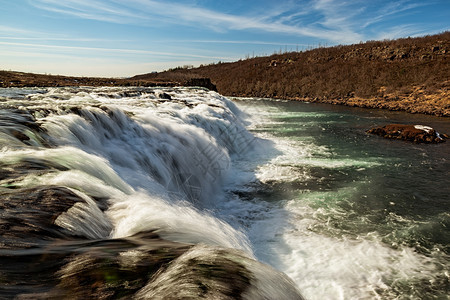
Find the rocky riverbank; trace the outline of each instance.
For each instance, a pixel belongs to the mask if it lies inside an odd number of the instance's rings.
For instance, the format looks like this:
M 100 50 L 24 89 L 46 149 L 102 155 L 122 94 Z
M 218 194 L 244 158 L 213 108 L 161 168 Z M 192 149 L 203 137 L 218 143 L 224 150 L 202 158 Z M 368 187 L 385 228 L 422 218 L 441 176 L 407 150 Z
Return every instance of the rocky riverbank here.
M 450 117 L 450 92 L 446 87 L 438 90 L 428 91 L 423 87 L 417 87 L 410 93 L 403 93 L 399 92 L 391 93 L 386 93 L 380 96 L 364 98 L 351 95 L 347 97 L 330 98 L 322 97 L 309 98 L 289 97 L 287 99 L 307 102 L 333 104 L 338 105 L 344 105 L 354 107 L 368 108 L 385 109 L 393 111 L 403 111 L 415 114 L 425 114 L 443 117 Z

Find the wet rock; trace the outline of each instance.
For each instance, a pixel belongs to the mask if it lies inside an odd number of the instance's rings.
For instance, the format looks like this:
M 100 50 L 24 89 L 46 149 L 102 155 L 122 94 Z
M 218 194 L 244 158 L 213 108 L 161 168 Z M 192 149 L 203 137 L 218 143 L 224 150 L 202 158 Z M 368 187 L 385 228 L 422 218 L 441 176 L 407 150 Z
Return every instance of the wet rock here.
M 63 187 L 51 186 L 44 186 L 37 188 L 19 189 L 6 192 L 0 193 L 0 210 L 2 213 L 0 217 L 0 244 L 2 249 L 27 248 L 36 246 L 41 240 L 60 239 L 64 239 L 68 237 L 68 233 L 54 223 L 60 214 L 66 211 L 78 202 L 83 202 L 85 201 L 68 189 Z
M 190 245 L 162 240 L 157 234 L 150 231 L 139 233 L 133 236 L 119 239 L 54 241 L 47 243 L 44 247 L 31 249 L 34 255 L 24 251 L 20 252 L 12 252 L 13 256 L 0 256 L 0 263 L 5 280 L 1 283 L 9 287 L 6 295 L 2 290 L 0 298 L 25 300 L 34 299 L 133 299 L 133 295 L 147 284 L 152 277 L 159 273 L 164 272 L 171 262 L 193 247 Z M 18 266 L 25 271 L 25 273 L 16 271 Z
M 147 285 L 138 292 L 134 298 L 139 300 L 150 299 L 221 299 L 225 300 L 238 299 L 304 299 L 293 283 L 286 275 L 247 257 L 241 252 L 230 249 L 224 249 L 198 244 L 172 262 L 164 272 L 158 272 Z
M 27 141 L 31 139 L 25 134 L 24 133 L 14 129 L 12 130 L 11 131 L 12 135 L 16 138 L 21 141 Z
M 164 92 L 160 92 L 162 93 L 157 94 L 158 98 L 161 99 L 172 100 L 172 97 L 168 94 Z
M 432 128 L 427 126 L 421 125 L 390 124 L 382 127 L 376 127 L 365 132 L 381 136 L 385 138 L 394 139 L 405 140 L 417 143 L 439 143 L 444 142 L 447 135 L 441 135 Z
M 145 232 L 128 238 L 96 241 L 90 247 L 82 248 L 87 251 L 81 254 L 76 253 L 66 260 L 66 263 L 56 274 L 60 282 L 49 293 L 41 295 L 41 299 L 64 299 L 71 295 L 72 299 L 131 299 L 135 293 L 144 287 L 152 277 L 164 272 L 169 264 L 188 250 L 191 246 L 179 243 L 162 240 L 158 235 L 150 232 Z

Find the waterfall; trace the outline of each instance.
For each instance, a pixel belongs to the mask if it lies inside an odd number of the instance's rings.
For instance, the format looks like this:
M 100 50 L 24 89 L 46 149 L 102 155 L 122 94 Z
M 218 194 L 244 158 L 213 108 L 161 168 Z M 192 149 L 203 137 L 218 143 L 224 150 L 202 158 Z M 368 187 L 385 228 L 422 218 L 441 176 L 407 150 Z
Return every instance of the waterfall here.
M 290 295 L 290 299 L 301 297 L 291 281 L 284 275 L 256 261 L 245 229 L 230 224 L 218 214 L 216 208 L 225 198 L 224 182 L 233 175 L 231 171 L 235 160 L 258 150 L 259 140 L 246 130 L 244 116 L 230 100 L 214 92 L 196 88 L 52 88 L 9 91 L 0 106 L 0 192 L 2 196 L 2 260 L 9 255 L 16 263 L 31 251 L 38 262 L 25 264 L 31 274 L 45 273 L 41 281 L 36 278 L 23 288 L 9 288 L 9 296 L 59 297 L 73 293 L 81 297 L 133 295 L 138 298 L 165 299 L 179 287 L 179 296 L 203 293 L 203 297 L 235 298 L 239 295 L 245 299 L 272 298 L 277 295 Z M 269 281 L 281 289 L 277 292 L 263 288 Z M 70 280 L 86 281 L 89 286 L 77 287 Z M 59 256 L 60 262 L 51 262 Z

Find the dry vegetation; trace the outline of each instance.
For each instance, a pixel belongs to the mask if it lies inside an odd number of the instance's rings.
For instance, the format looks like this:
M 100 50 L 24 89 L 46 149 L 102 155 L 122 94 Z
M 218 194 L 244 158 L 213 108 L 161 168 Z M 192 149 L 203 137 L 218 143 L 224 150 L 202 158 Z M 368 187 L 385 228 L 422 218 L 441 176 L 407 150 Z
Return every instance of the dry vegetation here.
M 304 52 L 293 52 L 265 57 L 258 57 L 230 63 L 220 63 L 193 69 L 187 68 L 179 68 L 160 73 L 135 76 L 133 79 L 154 79 L 177 80 L 195 77 L 208 77 L 216 85 L 219 92 L 228 96 L 265 97 L 291 99 L 366 107 L 373 107 L 400 110 L 416 113 L 425 113 L 443 116 L 450 116 L 450 69 L 449 65 L 450 49 L 450 31 L 442 34 L 417 38 L 409 38 L 390 41 L 372 41 L 355 45 L 320 48 Z

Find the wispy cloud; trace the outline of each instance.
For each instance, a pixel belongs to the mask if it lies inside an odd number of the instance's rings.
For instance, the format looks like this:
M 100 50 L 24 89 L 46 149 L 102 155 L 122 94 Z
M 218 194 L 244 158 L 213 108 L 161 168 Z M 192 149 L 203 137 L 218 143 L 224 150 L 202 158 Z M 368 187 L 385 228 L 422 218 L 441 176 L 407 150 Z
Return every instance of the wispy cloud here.
M 428 3 L 420 3 L 409 0 L 385 1 L 374 3 L 361 0 L 352 1 L 330 0 L 279 1 L 258 14 L 253 11 L 245 11 L 235 14 L 222 12 L 198 5 L 199 1 L 193 1 L 189 4 L 173 1 L 151 0 L 131 0 L 125 1 L 113 0 L 109 1 L 97 0 L 30 0 L 35 7 L 56 13 L 68 15 L 79 18 L 123 24 L 131 24 L 147 26 L 154 26 L 164 24 L 174 24 L 202 28 L 221 33 L 233 31 L 255 31 L 281 34 L 293 37 L 309 37 L 333 43 L 350 43 L 373 38 L 366 30 L 370 26 L 381 23 L 387 18 L 416 9 Z
M 151 0 L 132 0 L 130 1 L 137 4 L 141 7 L 145 7 L 150 11 L 161 13 L 166 17 L 176 22 L 181 22 L 208 28 L 219 31 L 230 30 L 256 30 L 274 33 L 280 33 L 288 35 L 313 37 L 338 42 L 352 42 L 360 39 L 359 35 L 353 32 L 334 26 L 314 26 L 314 24 L 299 24 L 293 25 L 287 21 L 292 21 L 295 16 L 304 15 L 312 13 L 313 6 L 309 5 L 299 7 L 298 5 L 287 5 L 283 6 L 284 10 L 276 10 L 276 14 L 272 9 L 268 9 L 271 13 L 254 16 L 252 14 L 234 15 L 219 12 L 204 8 L 177 3 L 170 3 Z
M 73 38 L 53 37 L 49 36 L 41 37 L 30 37 L 4 36 L 0 36 L 0 40 L 16 40 L 37 41 L 54 41 L 75 42 L 84 42 L 88 43 L 95 42 L 126 42 L 131 40 L 124 40 L 126 39 L 121 40 L 117 39 L 113 40 L 109 39 L 85 38 Z
M 144 19 L 148 18 L 137 11 L 131 12 L 127 9 L 123 7 L 114 6 L 104 2 L 106 1 L 92 0 L 88 1 L 84 0 L 67 0 L 63 1 L 57 0 L 34 0 L 30 2 L 36 7 L 55 13 L 59 13 L 81 18 L 117 23 L 129 23 L 139 19 Z
M 408 0 L 370 2 L 363 0 L 350 1 L 330 0 L 316 0 L 313 6 L 315 13 L 322 17 L 317 23 L 326 28 L 333 28 L 342 35 L 348 34 L 354 41 L 358 40 L 362 41 L 370 39 L 389 38 L 396 38 L 416 34 L 424 31 L 419 29 L 417 25 L 409 24 L 398 24 L 389 26 L 386 22 L 389 18 L 396 18 L 403 14 L 411 13 L 424 6 L 431 5 L 434 1 L 423 2 L 419 2 Z M 373 25 L 377 25 L 376 34 L 372 33 L 368 28 Z
M 39 34 L 41 34 L 41 32 L 34 31 L 26 29 L 19 28 L 15 27 L 0 25 L 0 33 L 4 35 L 13 36 L 22 35 L 20 36 L 28 35 L 26 36 L 31 36 Z
M 186 54 L 178 53 L 163 52 L 143 50 L 129 49 L 107 48 L 88 47 L 72 46 L 51 45 L 45 44 L 24 43 L 10 42 L 1 42 L 0 40 L 0 45 L 11 46 L 16 46 L 24 48 L 31 48 L 34 52 L 38 48 L 52 49 L 54 50 L 77 51 L 75 52 L 83 51 L 87 51 L 92 54 L 93 53 L 99 53 L 104 52 L 120 54 L 147 55 L 157 56 L 190 58 L 203 59 L 231 59 L 228 57 L 210 56 L 200 55 L 185 53 Z
M 425 2 L 416 3 L 418 2 L 412 2 L 408 0 L 401 0 L 397 1 L 391 2 L 384 6 L 383 6 L 377 10 L 377 13 L 366 20 L 367 21 L 361 25 L 365 28 L 371 25 L 382 22 L 388 18 L 398 14 L 414 10 L 414 9 L 430 5 L 434 2 L 431 1 Z
M 261 41 L 252 41 L 230 40 L 178 40 L 177 42 L 199 43 L 218 44 L 234 44 L 255 45 L 263 45 L 284 46 L 310 46 L 309 44 L 295 43 L 283 43 L 279 42 Z
M 413 25 L 400 25 L 384 30 L 381 31 L 376 34 L 373 39 L 376 40 L 395 39 L 397 38 L 411 36 L 411 37 L 423 35 L 427 32 L 431 32 L 429 28 L 418 27 Z
M 340 28 L 310 26 L 306 24 L 291 25 L 286 21 L 301 13 L 296 13 L 276 19 L 293 8 L 287 5 L 283 11 L 278 10 L 268 14 L 255 16 L 251 14 L 240 15 L 223 13 L 206 8 L 174 2 L 147 0 L 129 0 L 119 6 L 118 1 L 114 1 L 107 5 L 101 1 L 71 0 L 66 1 L 48 0 L 36 0 L 31 2 L 37 7 L 56 13 L 68 14 L 80 18 L 119 23 L 133 23 L 153 20 L 157 17 L 159 21 L 170 23 L 201 27 L 220 32 L 231 31 L 253 30 L 290 35 L 313 37 L 327 40 L 348 42 L 357 40 L 359 36 L 349 31 L 342 32 Z M 145 25 L 150 26 L 148 21 Z M 305 10 L 304 14 L 309 13 Z
M 50 32 L 30 30 L 16 27 L 6 26 L 0 25 L 0 40 L 15 40 L 38 41 L 53 41 L 76 42 L 84 42 L 88 43 L 95 42 L 126 42 L 131 40 L 123 39 L 114 39 L 92 38 L 68 36 L 65 34 L 57 34 Z

